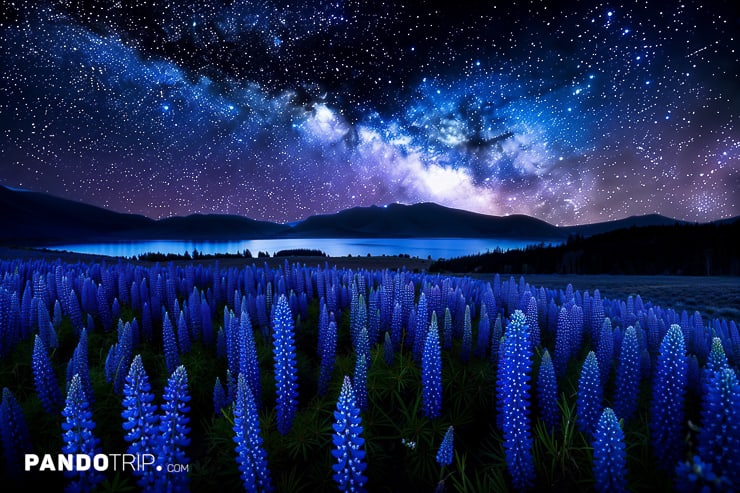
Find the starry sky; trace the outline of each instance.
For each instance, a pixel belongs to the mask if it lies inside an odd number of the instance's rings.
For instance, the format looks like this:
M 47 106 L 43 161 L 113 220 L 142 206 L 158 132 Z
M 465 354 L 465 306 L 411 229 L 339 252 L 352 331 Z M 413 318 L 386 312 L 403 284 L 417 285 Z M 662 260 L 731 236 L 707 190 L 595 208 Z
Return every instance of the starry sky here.
M 0 183 L 157 218 L 196 213 L 226 213 L 283 222 L 357 206 L 427 202 L 496 215 L 528 214 L 558 225 L 584 224 L 652 212 L 701 223 L 740 214 L 740 18 L 731 1 L 572 1 L 553 3 L 522 0 L 461 2 L 346 0 L 205 0 L 188 2 L 168 0 L 16 0 L 4 2 L 0 24 Z

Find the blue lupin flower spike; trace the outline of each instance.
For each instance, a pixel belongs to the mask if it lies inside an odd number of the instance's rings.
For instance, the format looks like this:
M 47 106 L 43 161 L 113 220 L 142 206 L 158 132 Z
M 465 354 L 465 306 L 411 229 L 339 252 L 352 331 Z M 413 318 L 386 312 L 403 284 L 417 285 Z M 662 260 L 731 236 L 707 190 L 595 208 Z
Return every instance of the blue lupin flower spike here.
M 38 334 L 35 336 L 32 360 L 32 365 L 34 377 L 34 381 L 38 397 L 47 413 L 52 414 L 58 413 L 61 408 L 62 402 L 62 395 L 48 356 L 45 346 Z
M 294 340 L 294 325 L 290 308 L 286 296 L 281 295 L 277 303 L 273 320 L 273 343 L 274 369 L 277 399 L 277 428 L 280 434 L 285 435 L 290 431 L 297 408 L 298 387 L 297 382 L 296 350 Z
M 363 328 L 359 330 L 356 336 L 355 352 L 358 354 L 363 354 L 365 358 L 365 362 L 367 367 L 369 368 L 371 361 L 371 357 L 369 335 L 367 329 L 363 327 Z
M 84 328 L 80 331 L 78 343 L 74 351 L 71 363 L 72 370 L 69 376 L 69 381 L 76 372 L 80 375 L 81 382 L 87 398 L 91 406 L 94 401 L 93 388 L 90 377 L 88 359 L 88 341 L 87 328 Z
M 328 390 L 328 386 L 333 372 L 335 359 L 337 332 L 336 323 L 332 320 L 326 329 L 321 356 L 321 363 L 319 376 L 318 391 L 318 395 L 325 395 Z
M 537 382 L 537 392 L 540 415 L 548 430 L 558 430 L 560 421 L 560 411 L 558 405 L 558 390 L 554 367 L 549 351 L 545 348 L 542 358 L 539 370 Z
M 600 493 L 621 493 L 627 491 L 626 478 L 626 450 L 623 432 L 612 408 L 604 408 L 595 430 L 593 445 L 594 452 L 593 469 L 595 480 L 595 488 Z
M 703 399 L 701 418 L 701 429 L 697 438 L 698 446 L 698 455 L 704 460 L 712 464 L 716 474 L 726 477 L 734 485 L 740 485 L 740 469 L 737 464 L 740 459 L 740 385 L 734 370 L 729 367 L 725 366 L 711 376 L 711 380 L 706 383 L 706 392 Z
M 214 413 L 218 415 L 221 414 L 222 409 L 228 406 L 227 401 L 226 393 L 222 384 L 219 377 L 217 375 L 214 385 L 213 393 L 213 397 Z
M 178 349 L 173 327 L 167 312 L 165 312 L 164 316 L 162 333 L 163 337 L 163 343 L 165 362 L 168 373 L 172 373 L 180 364 Z
M 598 363 L 594 352 L 590 351 L 587 356 L 582 368 L 579 380 L 577 402 L 577 425 L 580 431 L 589 436 L 592 436 L 599 418 L 599 414 L 602 408 L 601 403 L 603 396 L 603 391 L 600 382 Z
M 354 393 L 349 377 L 345 376 L 334 414 L 335 418 L 333 440 L 334 448 L 331 452 L 337 461 L 332 467 L 334 471 L 333 478 L 342 492 L 364 492 L 367 479 L 363 473 L 366 469 L 363 432 L 361 421 L 360 412 L 356 404 Z
M 424 415 L 431 419 L 439 417 L 441 413 L 442 401 L 442 365 L 441 348 L 436 316 L 433 316 L 432 321 L 425 339 L 424 349 L 422 355 L 422 411 Z
M 58 340 L 56 332 L 51 320 L 47 307 L 43 299 L 39 299 L 37 309 L 38 313 L 37 317 L 38 329 L 38 334 L 44 343 L 45 347 L 54 348 L 58 348 Z
M 321 357 L 323 351 L 323 347 L 325 343 L 326 333 L 328 329 L 329 320 L 329 316 L 327 307 L 325 303 L 322 303 L 318 321 L 318 328 L 317 351 L 317 356 Z
M 182 354 L 189 352 L 191 348 L 191 342 L 190 333 L 184 313 L 181 309 L 177 324 L 177 338 L 179 346 L 180 352 Z
M 366 409 L 368 403 L 367 380 L 367 374 L 368 366 L 364 354 L 356 354 L 356 360 L 355 371 L 353 379 L 353 388 L 355 389 L 355 393 L 357 406 L 361 411 Z
M 684 399 L 687 382 L 687 366 L 683 334 L 679 325 L 673 323 L 661 341 L 653 385 L 653 396 L 650 420 L 651 443 L 660 467 L 667 471 L 673 470 L 681 456 L 683 436 L 684 418 Z
M 707 386 L 712 379 L 725 368 L 728 368 L 728 362 L 721 339 L 717 337 L 713 337 L 711 347 L 707 361 L 701 376 L 702 382 L 702 392 L 705 393 L 707 389 Z
M 483 305 L 481 311 L 482 311 L 479 322 L 477 343 L 475 349 L 475 355 L 481 359 L 486 358 L 490 343 L 490 334 L 491 332 L 489 319 L 485 305 Z
M 402 339 L 402 334 L 403 314 L 402 305 L 397 302 L 394 306 L 392 314 L 391 325 L 391 337 L 395 348 L 400 347 Z
M 449 426 L 445 434 L 436 456 L 437 463 L 442 467 L 451 465 L 453 461 L 454 441 L 454 430 L 453 426 Z
M 22 467 L 24 454 L 31 452 L 30 434 L 20 405 L 10 390 L 6 386 L 2 392 L 2 400 L 0 403 L 0 441 L 5 458 L 5 470 L 10 477 L 15 478 L 19 478 L 23 472 Z
M 247 378 L 254 397 L 257 408 L 261 408 L 261 388 L 260 372 L 256 348 L 251 321 L 247 311 L 241 311 L 237 340 L 239 359 L 239 373 L 243 373 Z
M 124 419 L 123 428 L 126 433 L 123 439 L 130 443 L 127 452 L 131 454 L 154 454 L 159 438 L 158 427 L 158 417 L 156 413 L 157 406 L 153 404 L 154 396 L 152 392 L 150 383 L 142 362 L 141 355 L 136 355 L 131 364 L 123 390 L 123 402 L 124 409 L 121 414 Z M 153 471 L 146 469 L 137 469 L 133 473 L 139 477 L 138 483 L 144 490 L 151 490 L 153 483 Z
M 463 337 L 460 357 L 463 362 L 467 362 L 470 358 L 472 350 L 472 328 L 470 306 L 466 304 L 465 310 L 463 332 Z
M 227 354 L 226 347 L 226 338 L 225 333 L 223 327 L 219 327 L 216 334 L 216 356 L 219 358 L 226 358 Z
M 156 474 L 155 485 L 155 491 L 162 491 L 183 492 L 188 491 L 189 478 L 187 472 L 171 472 L 167 471 L 167 465 L 172 464 L 188 465 L 189 461 L 184 449 L 190 444 L 187 412 L 191 409 L 187 406 L 190 399 L 188 387 L 188 375 L 184 366 L 178 366 L 169 378 L 163 394 L 162 414 L 160 418 L 159 431 L 160 437 L 156 447 L 156 464 L 162 468 Z
M 234 423 L 233 427 L 237 456 L 236 460 L 239 466 L 240 474 L 246 492 L 269 492 L 273 490 L 271 477 L 267 462 L 267 457 L 263 445 L 258 415 L 254 400 L 247 380 L 244 375 L 239 373 L 234 410 Z
M 602 385 L 606 385 L 609 377 L 613 359 L 614 357 L 614 338 L 611 321 L 609 317 L 605 317 L 602 326 L 599 330 L 599 336 L 598 345 L 596 353 L 600 372 L 600 381 Z
M 392 341 L 390 335 L 386 330 L 384 340 L 384 357 L 385 363 L 389 366 L 393 365 L 394 355 L 394 350 Z
M 638 399 L 640 379 L 640 369 L 639 344 L 635 328 L 631 326 L 626 329 L 622 342 L 618 363 L 616 375 L 616 392 L 614 400 L 614 410 L 617 415 L 626 421 L 632 420 L 636 412 Z
M 68 388 L 65 407 L 62 412 L 64 420 L 62 424 L 64 446 L 63 444 L 61 451 L 65 454 L 84 454 L 92 457 L 101 452 L 98 439 L 94 436 L 93 431 L 95 424 L 92 419 L 92 412 L 89 408 L 89 403 L 83 389 L 79 375 L 75 374 L 72 379 Z M 92 491 L 96 485 L 103 481 L 104 477 L 93 468 L 83 471 L 65 471 L 65 476 L 75 479 L 67 486 L 66 491 L 85 492 Z
M 445 350 L 450 349 L 452 346 L 453 329 L 452 328 L 452 318 L 451 313 L 449 307 L 446 307 L 445 309 L 443 325 L 442 338 L 442 345 Z
M 557 318 L 557 322 L 556 337 L 554 353 L 554 364 L 557 376 L 561 377 L 565 374 L 571 354 L 571 344 L 573 336 L 572 324 L 570 318 L 567 308 L 562 307 L 558 313 Z
M 533 296 L 529 298 L 527 305 L 527 309 L 526 313 L 527 323 L 530 329 L 530 338 L 533 348 L 535 348 L 540 345 L 540 340 L 541 338 L 538 311 L 537 299 Z
M 425 294 L 422 292 L 417 306 L 416 315 L 416 325 L 413 331 L 414 336 L 413 341 L 412 351 L 415 362 L 420 363 L 423 353 L 425 340 L 428 330 L 429 322 L 428 305 Z
M 532 350 L 525 315 L 519 310 L 515 310 L 508 322 L 503 340 L 502 351 L 499 363 L 499 373 L 497 383 L 497 397 L 501 407 L 505 455 L 508 470 L 511 476 L 514 488 L 520 491 L 527 490 L 534 484 L 535 472 L 532 451 L 532 441 L 529 418 L 530 400 L 530 375 L 532 368 Z

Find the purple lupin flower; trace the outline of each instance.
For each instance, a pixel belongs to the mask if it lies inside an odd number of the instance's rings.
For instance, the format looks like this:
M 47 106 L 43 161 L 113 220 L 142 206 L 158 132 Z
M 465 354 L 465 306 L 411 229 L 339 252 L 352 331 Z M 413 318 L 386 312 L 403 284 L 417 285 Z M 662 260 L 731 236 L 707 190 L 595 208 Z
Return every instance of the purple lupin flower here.
M 465 309 L 462 344 L 460 357 L 463 362 L 467 362 L 470 358 L 472 350 L 472 330 L 471 315 L 470 306 L 466 305 Z
M 79 375 L 74 374 L 67 391 L 66 404 L 62 412 L 64 419 L 62 425 L 64 445 L 61 450 L 63 454 L 82 454 L 92 457 L 101 452 L 98 439 L 94 436 L 93 431 L 95 427 L 92 417 L 92 412 L 89 408 L 89 403 L 83 389 Z M 93 468 L 83 471 L 66 471 L 64 475 L 70 478 L 75 478 L 65 490 L 84 492 L 90 491 L 105 478 Z
M 626 462 L 627 458 L 624 434 L 614 412 L 611 408 L 604 408 L 596 426 L 593 443 L 594 454 L 593 463 L 593 471 L 596 482 L 595 487 L 599 493 L 621 493 L 627 491 L 626 478 Z
M 530 398 L 530 375 L 532 368 L 532 351 L 525 315 L 519 310 L 515 310 L 506 327 L 499 364 L 499 372 L 497 380 L 497 398 L 501 408 L 505 455 L 508 470 L 511 476 L 514 488 L 521 491 L 528 489 L 534 484 L 535 474 L 532 452 L 532 439 L 529 420 Z
M 705 461 L 712 464 L 715 473 L 728 479 L 732 485 L 740 485 L 740 385 L 734 370 L 726 366 L 710 374 L 703 400 L 701 418 L 701 429 L 697 438 L 698 446 L 698 455 Z
M 273 320 L 273 343 L 274 369 L 277 400 L 277 427 L 280 434 L 285 435 L 290 431 L 297 408 L 297 401 L 298 391 L 296 358 L 294 338 L 294 323 L 286 295 L 281 295 L 277 302 Z
M 164 313 L 162 333 L 164 353 L 166 367 L 168 372 L 171 373 L 180 365 L 180 361 L 177 344 L 173 327 L 167 312 Z
M 353 492 L 360 493 L 366 491 L 365 486 L 367 479 L 364 473 L 366 466 L 362 422 L 350 379 L 345 376 L 334 414 L 335 418 L 333 440 L 334 448 L 331 452 L 337 461 L 332 467 L 334 471 L 333 478 L 342 492 Z
M 2 400 L 0 403 L 0 441 L 5 458 L 5 470 L 10 477 L 15 478 L 19 478 L 22 473 L 22 467 L 24 455 L 32 451 L 29 431 L 20 405 L 10 390 L 6 386 L 2 392 Z
M 52 414 L 58 413 L 61 408 L 63 400 L 62 395 L 48 356 L 46 348 L 39 335 L 37 334 L 34 340 L 34 344 L 32 360 L 32 365 L 34 377 L 34 381 L 38 397 L 47 413 Z
M 600 376 L 598 362 L 594 352 L 590 350 L 583 364 L 579 380 L 577 402 L 577 423 L 578 429 L 590 437 L 592 436 L 599 418 L 601 409 L 601 403 L 603 399 L 603 392 L 600 381 Z
M 158 417 L 156 413 L 157 405 L 153 404 L 154 396 L 140 355 L 136 355 L 131 364 L 123 391 L 124 396 L 122 402 L 124 409 L 121 415 L 124 419 L 123 428 L 126 433 L 123 439 L 130 443 L 127 452 L 131 454 L 154 454 L 159 440 L 158 431 Z M 138 484 L 145 490 L 150 491 L 153 486 L 153 470 L 147 469 L 136 469 L 134 473 L 138 478 Z
M 446 432 L 442 442 L 438 450 L 436 457 L 436 462 L 442 467 L 451 465 L 453 461 L 454 443 L 454 430 L 453 426 L 449 426 Z
M 188 403 L 190 399 L 188 387 L 188 376 L 184 366 L 178 366 L 169 378 L 163 394 L 162 414 L 160 418 L 159 429 L 159 438 L 155 446 L 156 465 L 158 470 L 154 483 L 154 490 L 159 491 L 184 492 L 188 490 L 189 477 L 186 472 L 169 472 L 166 465 L 173 464 L 187 465 L 189 461 L 184 449 L 190 444 L 187 412 L 190 410 Z
M 246 492 L 269 492 L 273 490 L 271 477 L 267 462 L 267 457 L 264 449 L 257 409 L 248 383 L 244 375 L 240 374 L 238 378 L 237 389 L 234 410 L 234 423 L 233 427 L 237 456 L 236 460 L 239 466 L 240 474 Z
M 258 409 L 261 407 L 261 383 L 258 359 L 251 320 L 247 311 L 242 311 L 239 322 L 238 333 L 236 339 L 238 347 L 239 363 L 239 372 L 245 375 L 252 391 L 255 402 Z
M 330 321 L 326 330 L 322 345 L 320 369 L 319 374 L 318 395 L 325 395 L 328 390 L 328 385 L 331 379 L 334 367 L 337 337 L 337 330 L 335 321 Z
M 617 415 L 626 421 L 630 420 L 634 416 L 637 409 L 637 400 L 639 391 L 640 375 L 639 345 L 635 328 L 631 326 L 626 329 L 622 342 L 616 375 L 616 391 L 614 401 L 614 410 Z
M 442 401 L 442 361 L 438 327 L 435 313 L 432 317 L 432 321 L 429 327 L 424 346 L 422 357 L 422 411 L 424 415 L 431 419 L 439 417 L 441 413 Z
M 661 467 L 667 471 L 672 471 L 682 454 L 683 429 L 684 425 L 684 399 L 687 382 L 687 366 L 683 334 L 679 325 L 673 323 L 661 341 L 653 385 L 653 396 L 650 420 L 651 444 Z
M 540 415 L 548 430 L 558 430 L 560 421 L 560 411 L 558 405 L 558 391 L 556 378 L 553 364 L 548 350 L 545 349 L 542 357 L 537 380 L 537 386 L 538 406 Z

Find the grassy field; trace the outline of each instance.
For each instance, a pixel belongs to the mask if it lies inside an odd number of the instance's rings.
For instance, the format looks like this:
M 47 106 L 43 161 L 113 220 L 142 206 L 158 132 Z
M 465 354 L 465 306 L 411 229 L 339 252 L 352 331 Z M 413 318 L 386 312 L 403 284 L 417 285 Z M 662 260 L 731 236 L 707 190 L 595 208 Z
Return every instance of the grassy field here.
M 628 296 L 640 295 L 644 302 L 650 302 L 654 305 L 659 305 L 664 308 L 672 308 L 678 312 L 685 310 L 690 314 L 697 310 L 704 316 L 730 319 L 740 321 L 740 278 L 734 277 L 655 276 L 595 275 L 530 275 L 525 275 L 525 280 L 532 285 L 563 289 L 571 282 L 574 289 L 582 291 L 587 290 L 591 293 L 598 288 L 602 298 L 626 300 Z
M 430 491 L 443 479 L 448 491 L 507 491 L 510 482 L 505 463 L 503 424 L 492 418 L 502 411 L 497 393 L 499 365 L 485 352 L 463 358 L 462 338 L 456 338 L 450 348 L 442 353 L 442 415 L 430 420 L 421 410 L 423 399 L 423 369 L 410 343 L 398 349 L 387 362 L 383 345 L 373 346 L 367 371 L 367 407 L 362 414 L 370 491 Z M 358 354 L 351 341 L 351 309 L 344 309 L 337 320 L 337 348 L 328 393 L 319 395 L 318 384 L 321 363 L 318 354 L 319 303 L 316 297 L 309 302 L 304 316 L 295 320 L 297 375 L 300 390 L 295 426 L 286 436 L 277 431 L 275 407 L 274 347 L 262 330 L 270 330 L 266 323 L 253 332 L 263 405 L 260 410 L 264 442 L 277 491 L 332 491 L 332 425 L 342 377 L 356 372 Z M 216 377 L 224 382 L 229 359 L 196 339 L 190 351 L 181 351 L 181 362 L 187 369 L 191 392 L 191 444 L 188 450 L 192 491 L 236 491 L 242 488 L 235 458 L 233 407 L 214 413 L 213 390 Z M 599 290 L 603 299 L 620 299 L 640 295 L 645 305 L 700 312 L 706 325 L 712 316 L 740 320 L 740 284 L 737 278 L 658 276 L 627 276 L 525 275 L 530 286 L 565 290 L 569 283 L 580 292 Z M 558 382 L 561 432 L 550 432 L 538 417 L 532 427 L 536 490 L 561 491 L 591 491 L 593 487 L 593 447 L 587 435 L 577 429 L 579 376 L 586 353 L 594 347 L 589 340 L 570 357 Z M 26 337 L 0 364 L 0 386 L 12 389 L 23 408 L 37 452 L 56 453 L 62 445 L 59 414 L 46 412 L 37 394 L 32 361 L 32 340 Z M 95 400 L 92 412 L 103 451 L 126 451 L 122 422 L 122 395 L 113 391 L 112 377 L 106 376 L 106 356 L 121 338 L 119 330 L 91 330 L 89 338 L 89 365 Z M 671 474 L 657 470 L 649 439 L 653 382 L 645 376 L 639 391 L 637 415 L 624 426 L 627 449 L 627 481 L 632 491 L 673 491 Z M 273 258 L 218 260 L 220 269 L 268 265 L 273 269 L 286 263 L 358 269 L 404 269 L 421 272 L 428 269 L 429 261 L 403 257 L 283 257 Z M 0 249 L 0 258 L 91 263 L 105 262 L 111 271 L 129 269 L 128 262 L 149 268 L 156 263 L 45 251 Z M 134 348 L 142 357 L 156 395 L 162 395 L 168 372 L 162 340 L 158 336 Z M 78 341 L 70 317 L 64 317 L 57 331 L 59 347 L 49 354 L 56 379 L 60 381 Z M 435 459 L 439 444 L 449 425 L 454 425 L 456 462 L 440 469 Z M 701 387 L 698 378 L 687 395 L 686 419 L 700 424 Z M 102 491 L 133 491 L 134 477 L 120 471 L 108 477 Z M 531 372 L 538 373 L 542 348 L 555 352 L 555 334 L 546 332 L 532 359 Z M 614 375 L 603 384 L 607 406 L 616 401 Z M 119 318 L 126 323 L 144 315 L 123 303 Z M 52 481 L 58 490 L 67 482 L 62 475 L 38 475 L 39 485 Z M 440 286 L 447 274 L 408 277 Z M 682 427 L 687 452 L 693 451 L 695 432 Z M 224 300 L 215 308 L 214 329 L 222 323 Z M 471 341 L 478 341 L 480 318 L 471 320 Z M 213 266 L 215 259 L 174 262 L 181 266 L 194 263 Z M 475 281 L 493 282 L 494 275 L 474 274 Z M 148 273 L 151 287 L 152 274 L 170 275 L 167 268 L 157 268 Z M 102 318 L 97 314 L 93 326 L 102 327 Z M 481 294 L 486 287 L 479 284 L 471 289 Z M 49 272 L 50 264 L 32 267 Z M 508 282 L 510 273 L 500 277 Z

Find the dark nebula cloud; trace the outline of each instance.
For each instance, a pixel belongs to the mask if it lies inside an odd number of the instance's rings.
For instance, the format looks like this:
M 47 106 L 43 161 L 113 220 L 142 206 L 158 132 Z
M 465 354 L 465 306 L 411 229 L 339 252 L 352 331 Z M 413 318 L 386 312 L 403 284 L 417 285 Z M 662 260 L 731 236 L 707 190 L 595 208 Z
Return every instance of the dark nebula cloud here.
M 449 3 L 443 8 L 431 2 L 297 1 L 165 1 L 119 2 L 70 0 L 5 4 L 0 27 L 0 117 L 2 124 L 0 183 L 46 192 L 120 210 L 156 217 L 212 212 L 242 214 L 259 219 L 288 221 L 358 205 L 429 201 L 491 214 L 527 213 L 556 224 L 578 224 L 653 212 L 698 222 L 739 215 L 740 19 L 731 2 L 572 2 L 555 5 L 533 1 Z

